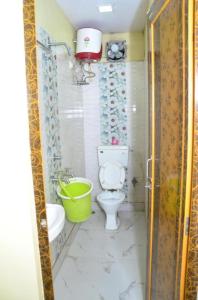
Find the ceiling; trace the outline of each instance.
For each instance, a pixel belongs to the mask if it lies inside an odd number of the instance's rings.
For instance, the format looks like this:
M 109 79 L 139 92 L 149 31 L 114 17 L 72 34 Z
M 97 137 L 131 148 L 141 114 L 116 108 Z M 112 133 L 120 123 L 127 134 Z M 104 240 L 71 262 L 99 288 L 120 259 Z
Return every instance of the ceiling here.
M 144 29 L 146 18 L 146 13 L 148 5 L 148 0 L 83 0 L 57 0 L 58 4 L 63 10 L 65 14 L 75 28 L 77 29 L 85 27 L 90 27 L 95 28 L 100 30 L 104 33 L 122 32 L 135 31 L 141 31 Z M 113 12 L 109 13 L 99 13 L 98 9 L 98 5 L 104 5 L 107 4 L 111 4 L 113 7 Z

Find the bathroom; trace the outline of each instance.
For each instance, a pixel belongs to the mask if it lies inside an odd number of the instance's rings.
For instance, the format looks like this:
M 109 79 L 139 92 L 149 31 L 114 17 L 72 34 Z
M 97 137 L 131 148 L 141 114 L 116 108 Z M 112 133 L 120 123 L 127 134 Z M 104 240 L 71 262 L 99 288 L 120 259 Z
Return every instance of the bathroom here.
M 129 14 L 128 20 L 119 33 L 117 31 L 121 24 L 116 21 L 121 7 L 119 3 L 115 3 L 114 12 L 116 18 L 109 13 L 96 12 L 101 27 L 103 52 L 100 60 L 90 65 L 91 71 L 95 73 L 95 77 L 87 79 L 87 84 L 82 84 L 75 81 L 75 67 L 73 67 L 76 44 L 76 31 L 72 26 L 79 28 L 78 24 L 82 23 L 84 28 L 92 26 L 91 12 L 97 8 L 97 3 L 88 3 L 91 7 L 89 14 L 80 18 L 76 14 L 76 6 L 64 1 L 36 1 L 37 47 L 38 59 L 39 91 L 43 153 L 44 161 L 46 199 L 47 203 L 60 203 L 60 199 L 56 192 L 58 171 L 66 169 L 67 174 L 76 177 L 86 178 L 93 183 L 92 200 L 92 216 L 87 220 L 79 224 L 70 222 L 66 219 L 64 228 L 51 244 L 52 271 L 54 276 L 54 285 L 55 299 L 73 299 L 129 299 L 145 299 L 146 263 L 146 216 L 145 207 L 146 201 L 145 180 L 148 143 L 148 107 L 146 88 L 145 34 L 144 36 L 146 13 L 148 6 L 147 1 L 140 1 L 134 9 L 141 12 L 132 18 Z M 115 200 L 119 208 L 119 228 L 114 224 L 109 224 L 105 230 L 105 214 L 96 198 L 104 191 L 99 180 L 99 153 L 106 150 L 103 146 L 113 146 L 116 152 L 121 151 L 126 158 L 124 165 L 124 174 L 125 180 L 120 188 L 125 198 Z M 126 44 L 126 51 L 125 58 L 117 62 L 108 61 L 106 57 L 107 42 L 118 41 Z M 71 57 L 64 45 L 53 46 L 50 53 L 41 45 L 47 42 L 65 42 L 71 50 Z M 75 284 L 80 284 L 83 290 L 75 290 Z M 64 26 L 58 19 L 56 13 L 61 15 Z M 113 154 L 110 149 L 105 151 L 109 151 L 107 162 Z M 107 21 L 109 17 L 115 20 L 115 24 Z M 114 168 L 111 175 L 116 177 Z M 131 32 L 129 26 L 134 23 Z M 109 189 L 118 189 L 112 185 Z M 54 9 L 50 17 L 50 9 Z M 66 14 L 72 16 L 69 20 Z M 96 23 L 93 28 L 98 28 Z M 85 32 L 85 36 L 91 33 Z M 119 279 L 120 275 L 124 278 Z
M 189 204 L 189 190 L 181 192 L 185 184 L 189 185 L 190 168 L 186 167 L 185 160 L 189 154 L 185 145 L 191 141 L 184 133 L 188 124 L 184 109 L 185 91 L 177 88 L 181 82 L 178 76 L 180 69 L 179 60 L 180 52 L 174 52 L 184 40 L 176 24 L 180 22 L 180 14 L 185 8 L 182 1 L 150 1 L 146 0 L 128 1 L 96 1 L 36 0 L 29 15 L 29 6 L 25 12 L 25 25 L 33 24 L 32 39 L 35 43 L 26 45 L 26 54 L 29 62 L 36 66 L 37 106 L 36 110 L 33 102 L 30 110 L 36 117 L 36 132 L 30 125 L 30 134 L 38 143 L 32 143 L 33 173 L 35 180 L 37 215 L 39 226 L 39 239 L 45 299 L 68 300 L 112 300 L 177 299 L 182 290 L 182 284 L 175 288 L 178 282 L 184 282 L 184 260 L 180 261 L 180 252 L 185 250 L 187 241 L 181 237 L 184 230 L 182 222 L 186 222 L 187 212 L 182 200 Z M 84 184 L 90 188 L 79 200 L 70 189 L 73 183 Z M 95 39 L 94 48 L 89 47 L 91 38 Z M 30 57 L 34 48 L 36 56 Z M 171 31 L 172 39 L 168 37 Z M 181 96 L 179 89 L 184 92 Z

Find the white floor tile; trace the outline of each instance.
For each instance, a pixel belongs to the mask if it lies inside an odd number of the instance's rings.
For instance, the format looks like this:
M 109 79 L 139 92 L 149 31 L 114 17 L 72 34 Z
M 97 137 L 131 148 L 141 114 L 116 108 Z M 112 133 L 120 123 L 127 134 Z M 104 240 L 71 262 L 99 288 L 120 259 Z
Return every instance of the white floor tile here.
M 63 264 L 54 282 L 55 298 L 57 300 L 140 300 L 144 299 L 145 280 L 146 268 L 146 227 L 144 217 L 144 213 L 124 212 L 120 212 L 121 225 L 118 231 L 114 232 L 109 232 L 104 230 L 104 224 L 105 218 L 102 212 L 98 211 L 92 216 L 88 222 L 82 224 L 70 248 L 68 255 Z
M 86 229 L 80 229 L 76 237 L 69 250 L 69 255 L 77 257 L 101 258 L 106 259 L 112 258 L 113 259 L 118 259 L 127 258 L 134 259 L 138 256 L 143 257 L 145 254 L 145 239 L 144 241 L 142 233 L 137 234 L 132 231 L 128 231 L 128 234 L 123 234 L 123 231 L 115 232 L 111 233 L 104 231 L 93 231 Z
M 103 298 L 108 300 L 127 299 L 127 293 L 131 296 L 137 290 L 141 288 L 143 294 L 145 278 L 144 273 L 144 266 L 139 264 L 139 262 L 131 260 L 109 261 L 105 262 L 82 259 L 83 258 L 76 259 L 73 257 L 68 257 L 65 262 L 64 267 L 58 275 L 55 284 L 55 290 L 56 296 L 60 294 L 60 289 L 62 289 L 64 297 L 62 300 L 76 300 L 80 299 L 85 300 L 93 300 Z M 136 300 L 143 299 L 143 298 L 136 298 Z M 57 285 L 56 282 L 60 282 Z M 55 299 L 61 299 L 60 297 Z

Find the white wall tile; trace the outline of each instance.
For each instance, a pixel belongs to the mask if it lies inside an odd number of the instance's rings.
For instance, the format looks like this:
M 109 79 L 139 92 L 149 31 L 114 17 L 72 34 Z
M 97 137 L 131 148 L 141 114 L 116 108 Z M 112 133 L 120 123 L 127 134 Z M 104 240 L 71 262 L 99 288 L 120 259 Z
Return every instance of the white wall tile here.
M 145 94 L 145 71 L 144 62 L 128 62 L 127 65 L 126 77 L 127 81 L 127 96 L 128 136 L 128 141 L 129 145 L 132 150 L 129 156 L 128 181 L 129 182 L 128 197 L 129 201 L 136 202 L 144 203 L 145 193 L 145 154 L 147 145 L 146 144 L 145 134 L 146 130 L 145 129 L 147 125 L 145 115 L 147 112 L 147 108 Z M 138 182 L 134 187 L 131 182 L 134 177 L 136 178 Z
M 98 167 L 97 148 L 100 144 L 100 109 L 99 96 L 98 73 L 98 68 L 97 64 L 93 65 L 93 69 L 97 76 L 92 80 L 91 84 L 83 87 L 83 92 L 84 114 L 84 135 L 85 157 L 85 169 L 86 177 L 90 179 L 94 183 L 93 200 L 101 191 L 101 189 L 98 177 L 99 169 Z
M 69 59 L 62 51 L 57 53 L 58 69 L 58 86 L 59 102 L 60 124 L 60 134 L 62 150 L 62 163 L 63 167 L 67 167 L 72 168 L 75 175 L 83 177 L 85 176 L 85 159 L 84 136 L 84 117 L 83 106 L 82 87 L 74 85 L 72 79 L 72 71 L 69 67 Z

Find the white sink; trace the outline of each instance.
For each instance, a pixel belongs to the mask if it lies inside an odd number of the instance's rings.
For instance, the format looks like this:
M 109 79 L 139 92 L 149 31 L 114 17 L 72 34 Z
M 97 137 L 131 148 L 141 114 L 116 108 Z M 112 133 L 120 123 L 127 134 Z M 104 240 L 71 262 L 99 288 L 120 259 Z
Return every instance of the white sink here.
M 47 211 L 47 220 L 48 228 L 49 242 L 51 242 L 59 235 L 63 228 L 65 223 L 65 213 L 64 208 L 60 205 L 55 204 L 51 204 L 47 203 L 46 207 Z

